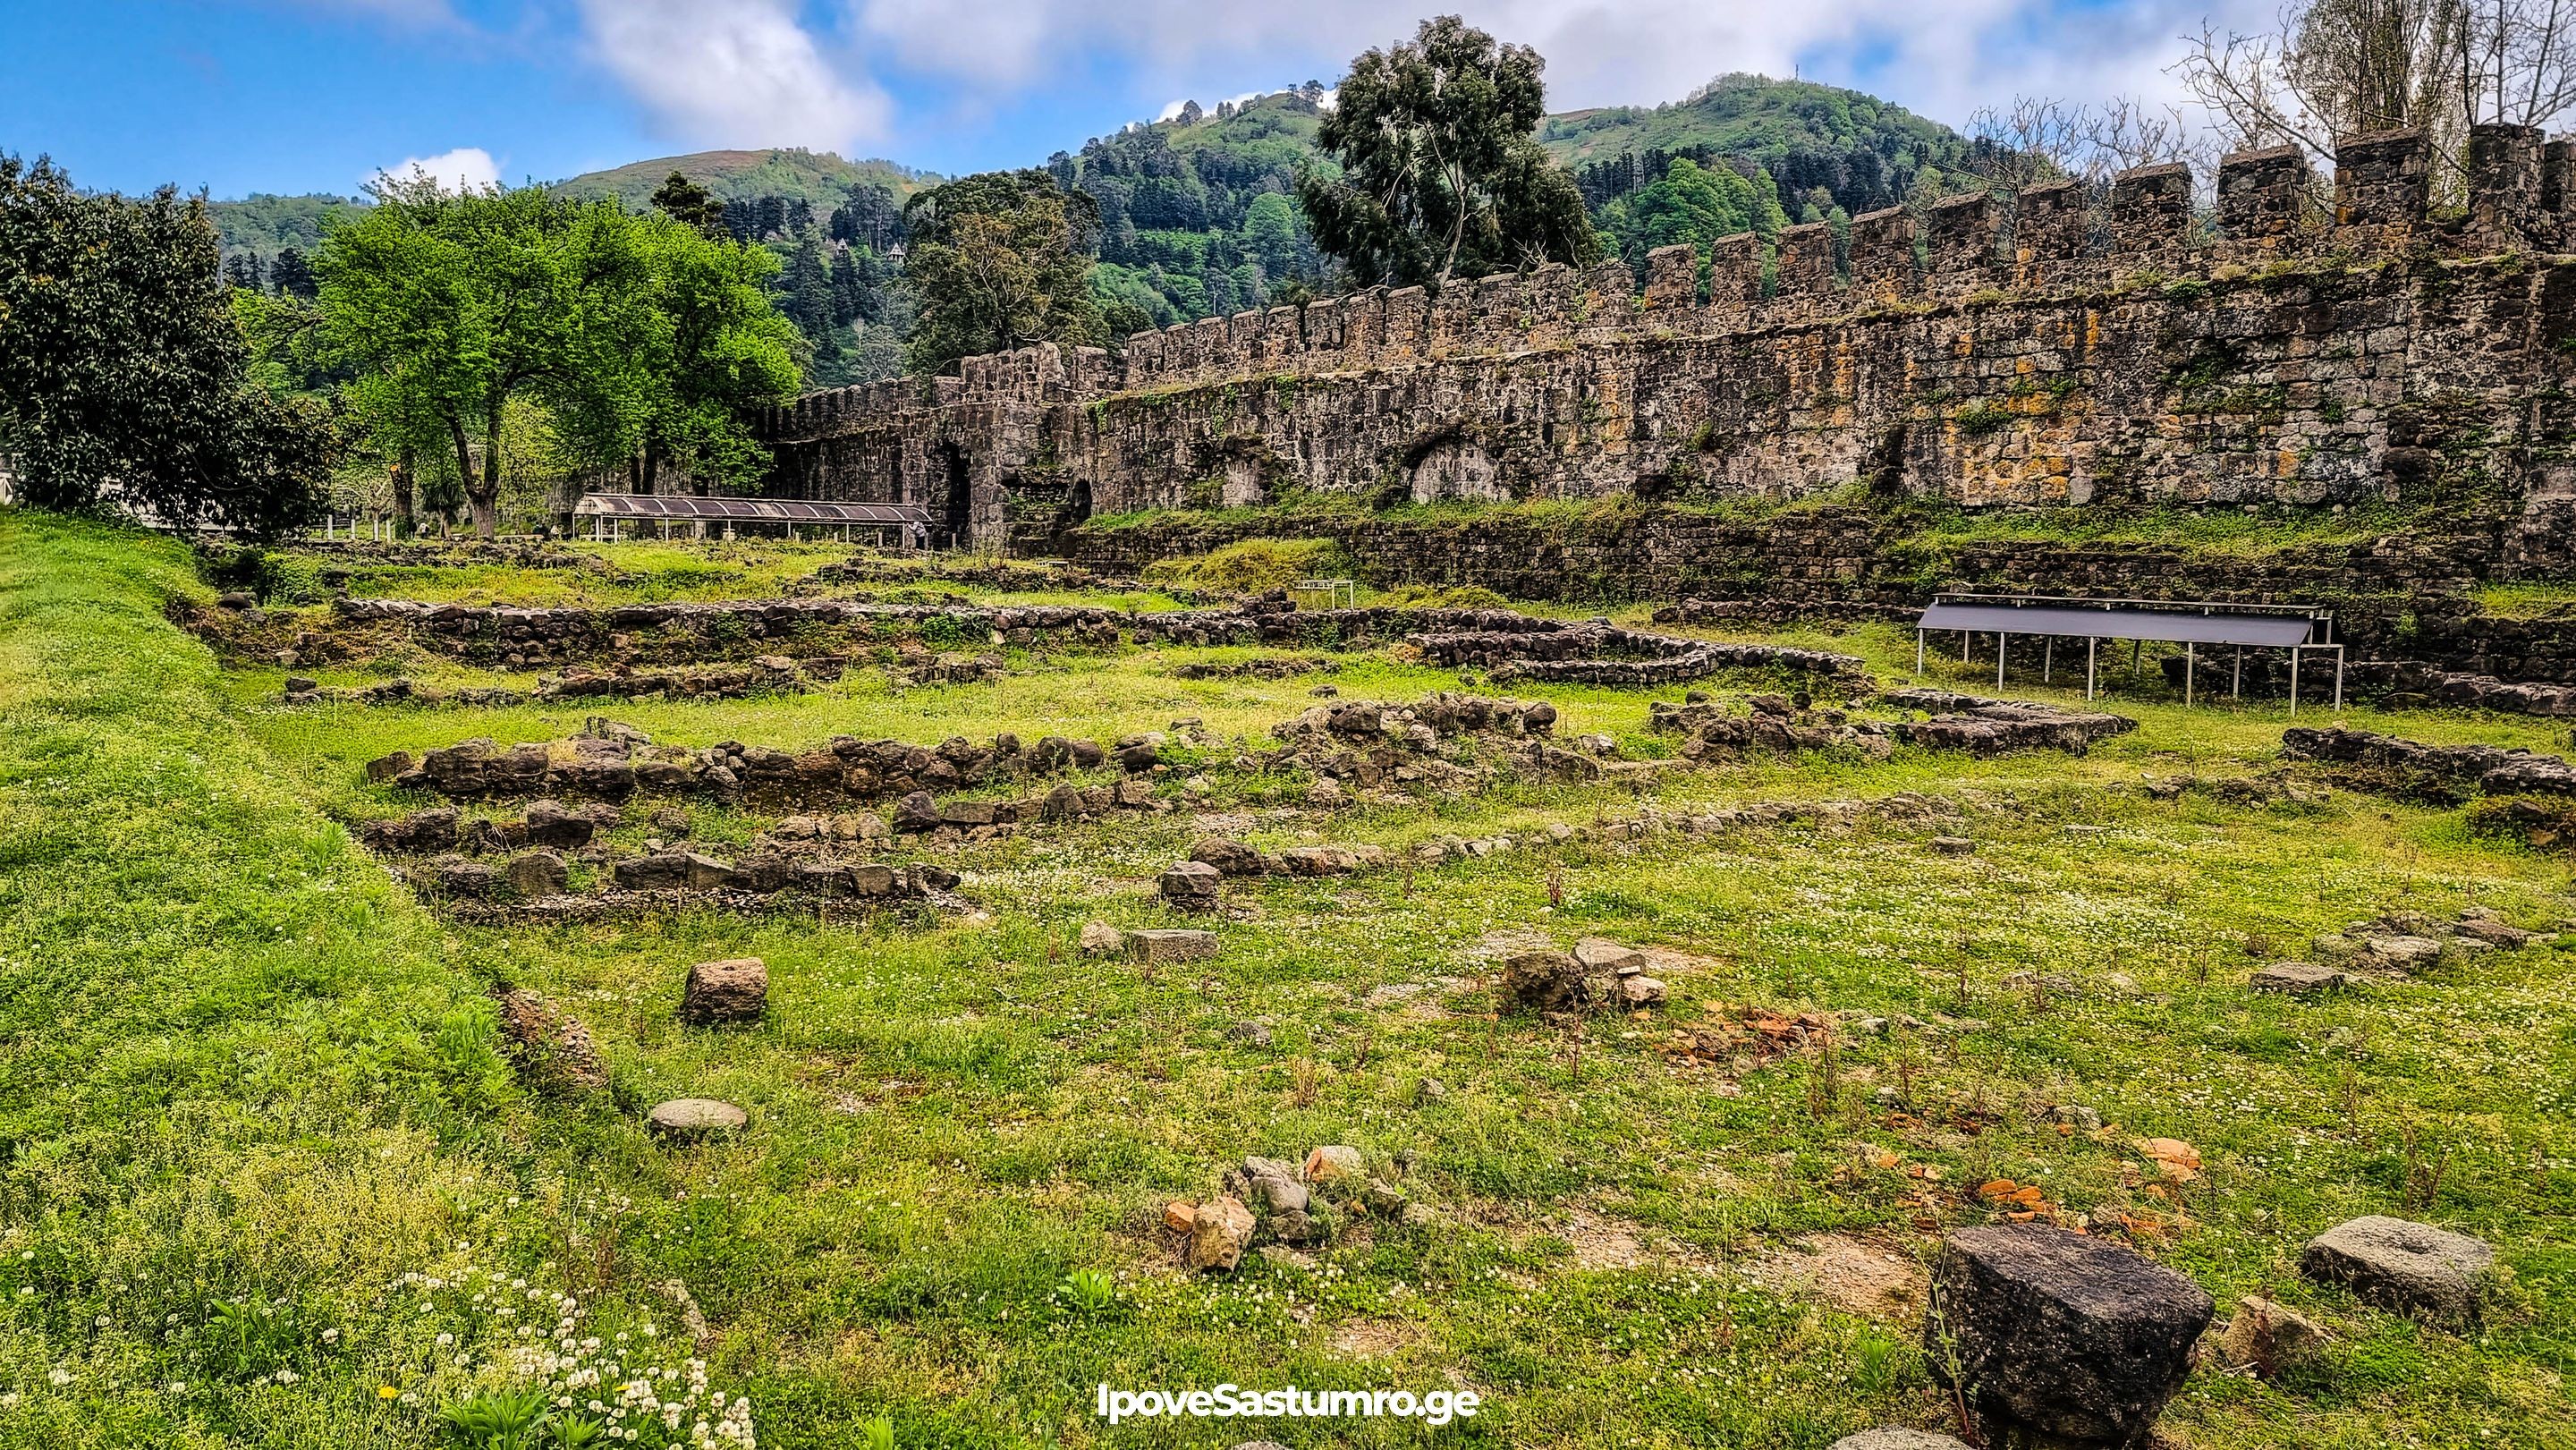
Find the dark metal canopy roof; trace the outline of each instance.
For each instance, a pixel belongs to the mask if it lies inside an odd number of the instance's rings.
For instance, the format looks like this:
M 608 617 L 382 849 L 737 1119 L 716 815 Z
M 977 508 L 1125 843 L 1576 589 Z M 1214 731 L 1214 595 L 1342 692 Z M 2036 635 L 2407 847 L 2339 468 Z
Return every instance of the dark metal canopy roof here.
M 2135 601 L 1963 596 L 1940 596 L 1924 611 L 1918 629 L 2209 644 L 2284 647 L 2316 643 L 2317 626 L 2328 617 L 2323 611 L 2298 607 Z
M 761 522 L 890 525 L 929 525 L 932 513 L 925 505 L 809 501 L 726 496 L 590 494 L 576 502 L 574 514 L 622 519 L 705 519 Z

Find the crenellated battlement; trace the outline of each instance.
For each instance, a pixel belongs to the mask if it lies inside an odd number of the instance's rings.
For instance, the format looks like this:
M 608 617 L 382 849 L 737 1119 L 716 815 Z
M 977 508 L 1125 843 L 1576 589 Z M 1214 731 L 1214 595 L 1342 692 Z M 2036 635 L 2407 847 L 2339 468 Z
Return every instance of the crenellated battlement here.
M 2508 478 L 2554 508 L 2576 508 L 2576 466 L 2484 456 L 2559 426 L 2575 373 L 2576 265 L 2554 259 L 2576 232 L 2576 149 L 2518 127 L 2477 128 L 2466 216 L 2430 214 L 2431 152 L 2420 133 L 2356 136 L 2338 150 L 2329 206 L 2302 153 L 2282 148 L 2226 157 L 2204 216 L 2187 166 L 2138 167 L 2097 188 L 2066 180 L 1856 216 L 1843 233 L 1821 222 L 1652 251 L 1639 278 L 1617 260 L 1357 293 L 1134 334 L 1120 354 L 1045 344 L 963 361 L 957 378 L 899 380 L 809 395 L 763 420 L 780 460 L 771 487 L 797 496 L 938 502 L 953 537 L 1046 539 L 1095 509 L 1244 506 L 1288 487 L 1438 498 L 1785 495 L 1862 483 L 1979 504 L 2082 503 L 2098 497 L 2326 505 L 2396 499 L 2456 468 L 2465 487 Z M 2482 461 L 2471 467 L 2441 450 L 2453 425 Z
M 1339 298 L 1189 322 L 1128 337 L 1123 356 L 1045 344 L 962 362 L 960 378 L 873 384 L 813 395 L 778 413 L 770 438 L 812 437 L 865 415 L 964 402 L 1037 406 L 1271 375 L 1337 373 L 1639 335 L 1713 335 L 1882 307 L 1948 303 L 1995 290 L 2039 291 L 2111 285 L 2142 272 L 2167 278 L 2324 253 L 2362 259 L 2441 243 L 2459 254 L 2558 247 L 2576 221 L 2576 144 L 2550 143 L 2528 127 L 2478 126 L 2471 139 L 2471 215 L 2443 231 L 2429 218 L 2430 149 L 2420 131 L 2357 136 L 2338 148 L 2331 211 L 2320 206 L 2305 154 L 2290 146 L 2225 157 L 2215 182 L 2215 235 L 2196 235 L 2192 172 L 2178 163 L 2120 173 L 2102 197 L 2072 179 L 2028 187 L 2003 206 L 1984 192 L 1941 199 L 1918 214 L 1894 207 L 1851 220 L 1846 264 L 1837 267 L 1833 229 L 1825 222 L 1786 227 L 1768 244 L 1750 232 L 1717 240 L 1704 258 L 1687 245 L 1658 248 L 1647 257 L 1642 285 L 1615 261 L 1581 271 L 1559 265 L 1453 282 L 1440 290 L 1370 288 Z

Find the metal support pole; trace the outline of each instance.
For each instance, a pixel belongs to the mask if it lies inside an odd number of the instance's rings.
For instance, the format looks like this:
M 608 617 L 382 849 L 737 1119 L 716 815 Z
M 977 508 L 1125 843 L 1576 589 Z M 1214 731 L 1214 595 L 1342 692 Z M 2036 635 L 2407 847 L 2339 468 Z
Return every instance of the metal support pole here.
M 1914 674 L 1919 679 L 1923 673 L 1925 660 L 1925 631 L 1918 627 L 1918 646 Z
M 1996 685 L 1999 690 L 2003 687 L 2008 647 L 2008 637 L 2003 631 L 1998 631 L 1998 643 Z
M 2338 644 L 2333 646 L 2336 654 L 2336 669 L 2333 702 L 2332 708 L 2339 713 L 2341 708 L 2345 659 L 2344 647 Z
M 2053 636 L 2044 638 L 2043 669 L 2043 684 L 2050 683 L 2053 677 Z
M 2238 646 L 2234 651 L 2233 674 L 2231 685 L 2231 696 L 2241 697 L 2243 646 Z
M 2196 662 L 2196 646 L 2186 641 L 2186 706 L 2192 705 L 2194 698 L 2194 686 Z
M 2294 719 L 2297 711 L 2301 650 L 2301 646 L 2290 646 L 2291 663 L 2290 668 L 2289 715 Z
M 2095 698 L 2096 684 L 2096 654 L 2098 638 L 2087 636 L 2087 647 L 2086 700 L 2091 701 Z
M 2142 651 L 2143 640 L 2133 641 L 2133 654 L 2132 667 L 2133 681 L 2137 679 L 2141 673 Z
M 1968 663 L 1971 659 L 1971 653 L 1973 633 L 1963 629 L 1961 633 L 1962 643 L 1962 663 Z

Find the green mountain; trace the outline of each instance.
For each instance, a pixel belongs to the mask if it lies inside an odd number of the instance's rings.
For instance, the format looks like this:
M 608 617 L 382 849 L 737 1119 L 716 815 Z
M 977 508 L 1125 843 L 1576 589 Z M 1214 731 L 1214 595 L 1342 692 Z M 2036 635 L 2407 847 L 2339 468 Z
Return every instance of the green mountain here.
M 243 253 L 255 254 L 265 262 L 289 247 L 309 255 L 319 246 L 324 218 L 335 213 L 367 205 L 366 199 L 321 194 L 290 196 L 255 194 L 242 200 L 210 202 L 209 209 L 223 254 L 228 257 Z
M 1603 236 L 1634 266 L 1653 245 L 1694 242 L 1748 227 L 1768 236 L 1786 222 L 1841 218 L 1897 203 L 1919 182 L 1963 168 L 1970 144 L 1953 130 L 1863 93 L 1805 82 L 1725 75 L 1679 103 L 1570 112 L 1545 118 L 1537 138 L 1576 178 Z M 1307 85 L 1127 128 L 1046 159 L 1058 181 L 1095 199 L 1102 227 L 1091 287 L 1120 332 L 1267 306 L 1323 290 L 1331 280 L 1293 196 L 1299 167 L 1332 165 L 1313 150 L 1326 88 Z M 726 202 L 724 224 L 738 239 L 769 246 L 782 260 L 778 300 L 815 347 L 808 369 L 818 382 L 855 381 L 892 372 L 912 323 L 912 301 L 900 275 L 901 203 L 945 178 L 881 159 L 859 161 L 798 149 L 705 152 L 640 161 L 554 183 L 567 197 L 613 197 L 639 210 L 675 169 Z M 366 205 L 362 198 L 260 196 L 212 205 L 228 263 L 255 285 L 288 247 L 310 256 L 332 211 Z
M 773 196 L 806 203 L 820 213 L 837 206 L 854 184 L 881 184 L 903 198 L 943 178 L 879 158 L 852 162 L 833 154 L 794 149 L 751 151 L 713 151 L 653 159 L 584 174 L 553 184 L 555 192 L 574 197 L 616 196 L 632 209 L 641 209 L 672 172 L 677 170 L 722 200 L 751 200 Z
M 1955 130 L 1863 93 L 1809 82 L 1738 73 L 1720 77 L 1682 101 L 1653 107 L 1603 108 L 1549 116 L 1537 136 L 1552 156 L 1574 171 L 1595 210 L 1613 199 L 1660 179 L 1673 159 L 1685 156 L 1699 164 L 1755 165 L 1770 180 L 1791 220 L 1815 220 L 1836 207 L 1850 215 L 1896 204 L 1925 171 L 1945 173 L 1964 167 L 1971 144 Z
M 1574 171 L 1598 225 L 1620 254 L 1640 265 L 1645 248 L 1717 229 L 1774 231 L 1782 221 L 1836 219 L 1895 204 L 1920 180 L 1961 167 L 1970 143 L 1949 128 L 1862 93 L 1811 83 L 1737 74 L 1721 77 L 1680 103 L 1563 113 L 1546 118 L 1537 135 L 1553 157 Z M 1131 127 L 1048 161 L 1061 183 L 1088 191 L 1101 206 L 1102 236 L 1093 291 L 1129 325 L 1159 325 L 1256 307 L 1324 285 L 1327 273 L 1293 200 L 1295 169 L 1320 160 L 1313 151 L 1323 87 L 1312 84 L 1208 111 L 1192 103 L 1175 119 Z M 1663 186 L 1677 162 L 1687 160 L 1707 174 Z
M 1136 126 L 1087 142 L 1078 154 L 1056 153 L 1047 164 L 1062 184 L 1089 192 L 1101 209 L 1101 241 L 1092 283 L 1094 292 L 1125 326 L 1160 325 L 1266 305 L 1290 286 L 1312 289 L 1326 272 L 1293 198 L 1296 168 L 1318 162 L 1313 143 L 1320 120 L 1321 84 L 1203 111 L 1192 102 L 1177 119 Z

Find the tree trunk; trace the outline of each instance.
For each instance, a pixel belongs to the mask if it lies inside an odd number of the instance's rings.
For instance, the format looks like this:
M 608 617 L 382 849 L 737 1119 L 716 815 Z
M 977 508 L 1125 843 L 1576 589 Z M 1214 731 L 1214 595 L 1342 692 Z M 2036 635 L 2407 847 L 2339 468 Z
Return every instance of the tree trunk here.
M 401 449 L 392 472 L 391 484 L 395 509 L 395 535 L 398 540 L 408 541 L 416 537 L 415 494 L 415 452 L 409 444 Z
M 642 477 L 641 492 L 648 495 L 655 493 L 660 453 L 657 442 L 648 436 L 643 446 Z
M 477 534 L 485 539 L 497 535 L 497 500 L 502 474 L 501 437 L 503 422 L 503 407 L 500 400 L 494 400 L 486 409 L 484 422 L 485 454 L 479 487 L 469 473 L 466 486 Z
M 451 414 L 447 419 L 459 476 L 459 486 L 470 498 L 475 487 L 471 447 L 461 419 Z M 442 538 L 447 535 L 446 519 L 442 514 L 441 531 Z

